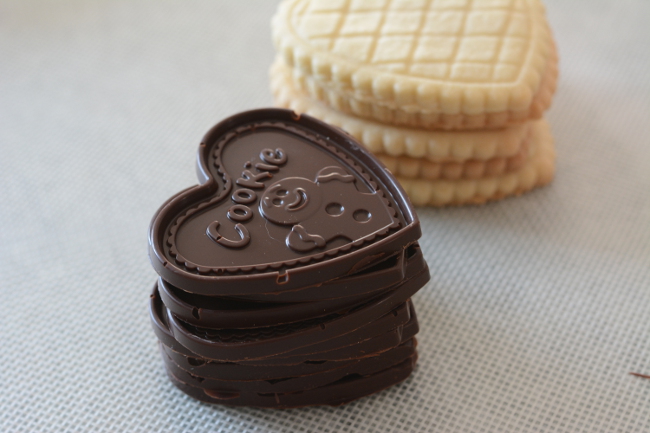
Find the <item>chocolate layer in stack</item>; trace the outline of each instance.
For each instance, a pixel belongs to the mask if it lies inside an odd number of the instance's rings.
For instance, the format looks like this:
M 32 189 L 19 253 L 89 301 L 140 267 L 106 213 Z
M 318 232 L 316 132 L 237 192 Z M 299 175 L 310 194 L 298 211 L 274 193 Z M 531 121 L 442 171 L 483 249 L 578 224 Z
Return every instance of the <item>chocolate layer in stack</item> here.
M 198 150 L 198 174 L 201 185 L 185 190 L 168 200 L 154 216 L 150 230 L 150 258 L 159 277 L 151 297 L 151 318 L 166 370 L 173 383 L 187 394 L 202 401 L 229 405 L 284 408 L 317 405 L 340 405 L 382 390 L 409 377 L 417 358 L 415 335 L 419 328 L 410 297 L 429 280 L 429 271 L 416 240 L 421 236 L 418 218 L 400 186 L 380 163 L 347 134 L 313 118 L 278 109 L 262 109 L 238 114 L 220 123 L 208 132 Z

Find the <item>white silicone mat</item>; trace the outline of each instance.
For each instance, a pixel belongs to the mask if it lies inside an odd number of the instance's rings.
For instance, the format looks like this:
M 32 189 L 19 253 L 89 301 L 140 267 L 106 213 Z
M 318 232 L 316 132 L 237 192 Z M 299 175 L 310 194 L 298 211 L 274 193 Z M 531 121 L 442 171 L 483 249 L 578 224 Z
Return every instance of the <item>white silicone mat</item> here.
M 194 160 L 198 141 L 211 125 L 234 112 L 272 104 L 266 72 L 274 57 L 269 25 L 275 1 L 31 1 L 0 1 L 0 432 L 14 432 L 628 432 L 650 432 L 650 380 L 633 377 L 630 372 L 650 374 L 650 36 L 650 1 L 548 0 L 549 19 L 559 46 L 561 81 L 549 116 L 558 146 L 558 174 L 553 185 L 524 196 L 481 207 L 420 210 L 424 234 L 421 243 L 432 272 L 432 281 L 414 298 L 420 322 L 420 362 L 414 375 L 404 384 L 341 408 L 316 408 L 282 411 L 214 407 L 191 400 L 173 387 L 166 378 L 147 317 L 148 296 L 155 277 L 147 257 L 147 228 L 154 211 L 172 194 L 195 183 Z

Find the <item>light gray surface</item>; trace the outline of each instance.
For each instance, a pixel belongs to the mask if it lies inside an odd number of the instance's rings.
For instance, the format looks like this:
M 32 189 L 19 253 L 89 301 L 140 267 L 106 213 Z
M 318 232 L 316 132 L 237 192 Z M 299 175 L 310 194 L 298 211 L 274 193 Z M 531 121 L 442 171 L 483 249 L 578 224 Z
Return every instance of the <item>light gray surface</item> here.
M 211 125 L 234 112 L 272 104 L 266 74 L 273 57 L 269 25 L 275 2 L 41 1 L 0 2 L 0 295 L 0 432 L 127 431 L 394 432 L 650 432 L 650 380 L 635 378 L 628 372 L 650 373 L 650 58 L 647 1 L 548 1 L 549 16 L 561 53 L 561 81 L 549 118 L 556 136 L 559 172 L 553 185 L 522 197 L 480 207 L 420 211 L 424 232 L 422 243 L 433 279 L 414 299 L 421 324 L 419 369 L 405 384 L 345 407 L 277 411 L 210 407 L 183 396 L 165 378 L 147 315 L 147 301 L 155 275 L 147 260 L 147 226 L 156 208 L 172 194 L 195 183 L 194 156 L 199 140 Z

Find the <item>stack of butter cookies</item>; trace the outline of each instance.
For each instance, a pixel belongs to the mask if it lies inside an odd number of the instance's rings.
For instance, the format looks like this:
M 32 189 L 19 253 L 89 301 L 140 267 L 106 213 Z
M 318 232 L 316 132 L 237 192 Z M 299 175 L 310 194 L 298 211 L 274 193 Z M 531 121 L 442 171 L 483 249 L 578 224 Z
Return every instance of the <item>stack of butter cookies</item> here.
M 555 153 L 550 128 L 542 116 L 551 103 L 558 75 L 556 49 L 546 20 L 544 7 L 539 0 L 284 0 L 272 21 L 273 37 L 278 55 L 271 69 L 271 86 L 277 105 L 314 116 L 345 130 L 375 154 L 396 176 L 415 204 L 434 206 L 476 204 L 522 193 L 549 182 L 553 179 Z

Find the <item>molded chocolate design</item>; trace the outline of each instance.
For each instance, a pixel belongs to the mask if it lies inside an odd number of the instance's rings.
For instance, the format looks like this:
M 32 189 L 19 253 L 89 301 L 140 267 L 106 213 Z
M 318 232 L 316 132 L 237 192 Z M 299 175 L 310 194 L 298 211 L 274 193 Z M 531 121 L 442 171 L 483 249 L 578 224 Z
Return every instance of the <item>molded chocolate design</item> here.
M 359 267 L 370 256 L 377 260 L 391 256 L 416 241 L 420 235 L 419 222 L 403 190 L 379 162 L 348 135 L 308 116 L 299 117 L 287 110 L 264 109 L 239 114 L 223 121 L 208 132 L 199 148 L 198 175 L 202 184 L 179 193 L 162 206 L 152 221 L 150 232 L 150 258 L 155 269 L 166 281 L 188 292 L 210 295 L 247 295 L 303 288 L 359 271 Z
M 363 193 L 357 190 L 354 184 L 355 178 L 340 167 L 330 166 L 319 171 L 314 182 L 305 178 L 293 177 L 283 179 L 273 184 L 264 192 L 260 207 L 263 216 L 274 223 L 293 226 L 286 239 L 286 244 L 295 251 L 305 252 L 326 246 L 327 242 L 339 237 L 349 242 L 362 237 L 365 233 L 377 231 L 391 223 L 391 219 L 380 196 L 376 193 Z

